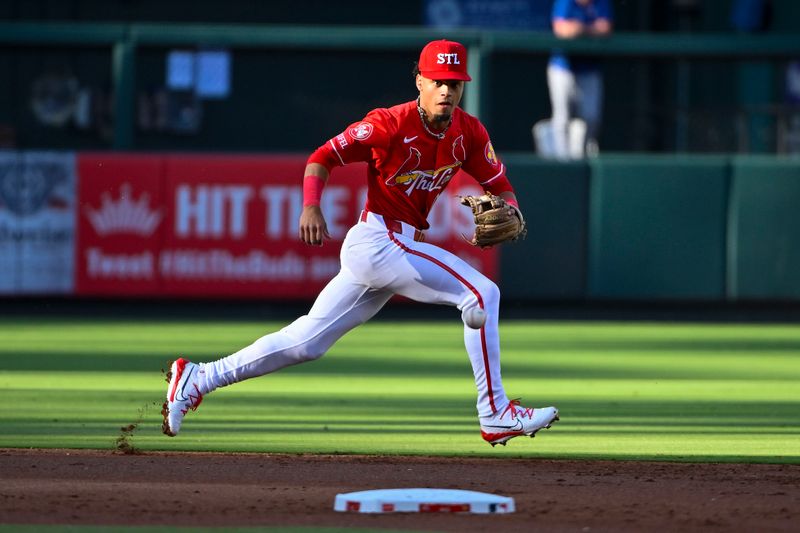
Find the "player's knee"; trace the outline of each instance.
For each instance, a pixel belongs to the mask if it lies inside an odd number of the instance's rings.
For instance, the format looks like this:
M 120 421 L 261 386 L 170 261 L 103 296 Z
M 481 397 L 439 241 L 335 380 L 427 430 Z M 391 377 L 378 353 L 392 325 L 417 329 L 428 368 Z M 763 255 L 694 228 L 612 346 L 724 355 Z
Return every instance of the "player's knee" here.
M 478 292 L 480 295 L 485 310 L 495 309 L 499 306 L 500 296 L 500 292 L 499 288 L 492 280 L 485 278 L 478 288 Z
M 305 344 L 297 348 L 295 355 L 299 363 L 314 361 L 322 357 L 326 352 L 325 348 L 311 344 Z

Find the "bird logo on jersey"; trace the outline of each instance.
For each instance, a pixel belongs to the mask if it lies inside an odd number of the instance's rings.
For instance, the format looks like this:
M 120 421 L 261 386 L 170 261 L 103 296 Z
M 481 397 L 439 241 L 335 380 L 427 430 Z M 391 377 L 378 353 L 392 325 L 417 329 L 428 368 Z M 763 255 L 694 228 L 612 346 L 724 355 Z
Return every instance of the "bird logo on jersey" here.
M 466 158 L 466 152 L 463 145 L 463 135 L 459 135 L 453 142 L 452 151 L 454 162 L 432 170 L 419 170 L 421 159 L 421 152 L 413 146 L 409 147 L 409 155 L 391 177 L 385 181 L 387 186 L 406 186 L 405 193 L 410 196 L 415 190 L 421 190 L 431 192 L 439 191 L 445 188 L 463 162 Z
M 455 161 L 462 162 L 466 159 L 466 151 L 463 144 L 463 135 L 459 135 L 453 142 L 452 150 L 452 154 Z
M 386 180 L 386 185 L 403 185 L 415 179 L 416 176 L 415 171 L 419 166 L 421 159 L 421 154 L 419 150 L 413 146 L 409 148 L 409 155 L 392 176 Z

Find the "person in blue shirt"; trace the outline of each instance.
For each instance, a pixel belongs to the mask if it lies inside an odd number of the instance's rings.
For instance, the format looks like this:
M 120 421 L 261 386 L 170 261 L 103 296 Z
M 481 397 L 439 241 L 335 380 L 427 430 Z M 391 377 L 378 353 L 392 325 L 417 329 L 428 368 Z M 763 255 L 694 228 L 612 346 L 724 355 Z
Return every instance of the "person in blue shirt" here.
M 598 138 L 602 116 L 603 82 L 601 69 L 598 60 L 585 57 L 570 57 L 557 49 L 551 57 L 547 71 L 547 77 L 552 109 L 551 125 L 552 129 L 552 147 L 555 157 L 562 160 L 580 158 L 586 155 L 595 155 L 598 150 Z M 554 0 L 552 12 L 552 26 L 555 36 L 561 39 L 573 39 L 583 37 L 605 37 L 613 32 L 613 20 L 610 0 Z M 570 126 L 574 118 L 582 119 L 585 126 L 585 133 Z

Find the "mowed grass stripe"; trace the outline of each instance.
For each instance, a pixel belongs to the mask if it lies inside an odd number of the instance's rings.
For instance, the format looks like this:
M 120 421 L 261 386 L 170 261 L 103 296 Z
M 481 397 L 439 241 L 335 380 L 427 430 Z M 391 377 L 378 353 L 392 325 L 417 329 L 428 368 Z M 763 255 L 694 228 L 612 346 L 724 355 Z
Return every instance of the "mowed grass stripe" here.
M 177 450 L 466 455 L 528 457 L 800 462 L 798 417 L 800 402 L 800 327 L 792 325 L 605 323 L 502 321 L 503 379 L 508 393 L 529 405 L 558 405 L 563 420 L 534 440 L 516 438 L 505 448 L 491 448 L 480 439 L 474 410 L 475 392 L 459 322 L 371 322 L 349 333 L 320 360 L 222 389 L 210 395 L 196 413 L 190 413 L 180 436 L 172 440 L 160 434 L 160 404 L 166 387 L 160 371 L 177 353 L 202 362 L 225 355 L 286 324 L 253 322 L 80 320 L 17 318 L 0 320 L 0 446 L 112 448 L 122 426 L 142 420 L 130 442 L 141 450 Z

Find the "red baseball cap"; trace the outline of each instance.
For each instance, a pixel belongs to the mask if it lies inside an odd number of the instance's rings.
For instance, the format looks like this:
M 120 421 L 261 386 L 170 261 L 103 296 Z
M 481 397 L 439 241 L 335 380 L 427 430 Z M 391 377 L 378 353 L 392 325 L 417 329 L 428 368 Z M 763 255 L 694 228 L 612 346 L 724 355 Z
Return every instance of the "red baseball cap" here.
M 460 43 L 443 39 L 430 42 L 422 49 L 418 65 L 420 74 L 428 79 L 439 80 L 454 80 L 471 81 L 471 77 L 467 73 L 467 55 L 466 48 Z

